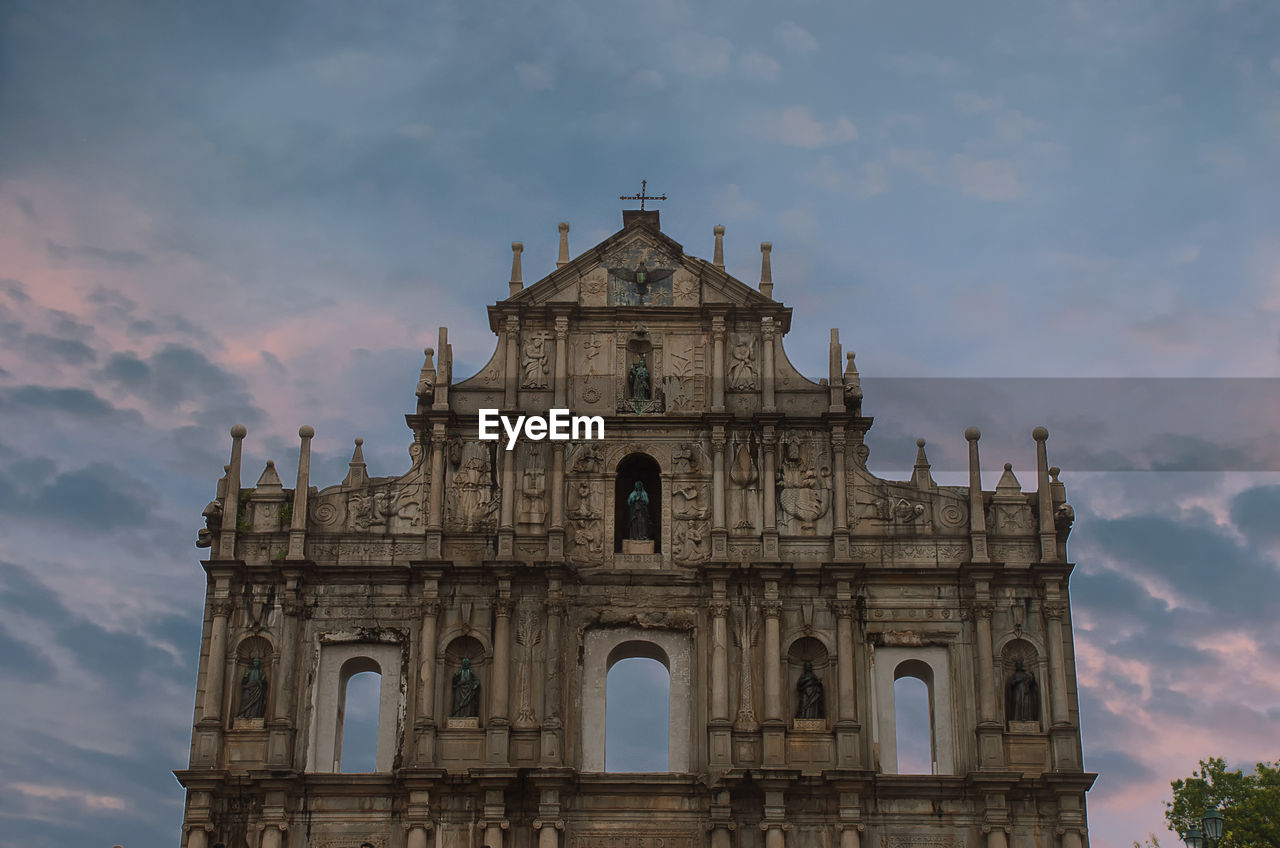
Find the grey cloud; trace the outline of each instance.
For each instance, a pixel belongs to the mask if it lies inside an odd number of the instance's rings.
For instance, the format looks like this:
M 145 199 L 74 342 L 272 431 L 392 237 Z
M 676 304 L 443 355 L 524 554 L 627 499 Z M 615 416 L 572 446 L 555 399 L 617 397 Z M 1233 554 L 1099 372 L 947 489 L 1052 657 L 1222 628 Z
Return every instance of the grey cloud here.
M 96 352 L 88 345 L 77 339 L 61 338 L 33 332 L 25 337 L 24 343 L 29 355 L 45 359 L 50 359 L 70 365 L 81 365 L 93 362 L 97 359 Z
M 1273 543 L 1280 540 L 1280 486 L 1264 486 L 1249 489 L 1241 492 L 1232 499 L 1230 506 L 1230 516 L 1233 523 L 1254 545 Z
M 53 678 L 53 665 L 51 660 L 36 646 L 13 635 L 4 624 L 0 621 L 0 678 L 11 675 L 29 682 L 47 682 Z
M 46 240 L 46 249 L 51 258 L 61 261 L 80 261 L 95 265 L 129 269 L 134 268 L 146 262 L 146 256 L 138 251 L 110 249 L 91 246 L 70 246 L 58 244 L 50 240 Z
M 168 406 L 180 401 L 193 400 L 202 404 L 199 416 L 202 420 L 251 424 L 263 419 L 264 414 L 253 402 L 244 380 L 212 362 L 202 353 L 192 348 L 179 345 L 168 345 L 144 359 L 131 352 L 118 353 L 111 356 L 98 374 L 101 378 L 154 404 Z
M 1106 787 L 1104 791 L 1115 791 L 1125 785 L 1149 780 L 1154 777 L 1154 773 L 1135 758 L 1118 749 L 1090 750 L 1087 756 L 1085 765 L 1088 770 L 1099 773 L 1099 787 Z
M 74 470 L 56 472 L 49 460 L 27 460 L 0 470 L 0 509 L 12 515 L 22 515 L 32 520 L 56 522 L 73 531 L 106 531 L 141 526 L 150 516 L 157 497 L 146 485 L 118 467 L 99 462 Z
M 25 303 L 30 300 L 25 287 L 20 281 L 12 278 L 0 278 L 0 293 L 3 293 L 15 302 Z
M 77 388 L 55 388 L 37 385 L 25 385 L 0 391 L 0 412 L 34 411 L 43 412 L 57 412 L 86 417 L 104 417 L 120 411 L 90 390 Z

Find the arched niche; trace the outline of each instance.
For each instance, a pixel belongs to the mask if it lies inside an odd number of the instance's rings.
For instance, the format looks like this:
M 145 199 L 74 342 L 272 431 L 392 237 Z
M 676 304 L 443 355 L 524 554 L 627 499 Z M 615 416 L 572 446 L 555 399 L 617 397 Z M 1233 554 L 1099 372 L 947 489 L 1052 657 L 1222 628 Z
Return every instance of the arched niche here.
M 241 725 L 265 720 L 271 713 L 278 684 L 275 678 L 274 648 L 268 639 L 260 635 L 251 635 L 242 640 L 237 646 L 234 655 L 235 659 L 234 672 L 231 680 L 232 716 L 235 724 Z M 245 676 L 252 668 L 255 659 L 259 660 L 259 667 L 266 679 L 265 701 L 262 706 L 262 715 L 247 718 L 240 715 L 245 709 L 245 688 L 243 683 Z
M 635 627 L 589 629 L 584 637 L 581 695 L 582 724 L 581 771 L 598 773 L 605 771 L 606 725 L 606 684 L 609 669 L 620 660 L 636 657 L 654 659 L 666 666 L 670 674 L 668 737 L 668 766 L 670 772 L 689 772 L 692 766 L 693 670 L 692 644 L 688 634 L 674 631 L 648 630 Z
M 642 484 L 648 496 L 649 538 L 654 542 L 654 552 L 661 552 L 662 526 L 662 481 L 660 465 L 651 455 L 636 452 L 625 456 L 616 466 L 614 491 L 615 511 L 614 520 L 615 552 L 622 552 L 624 540 L 630 538 L 630 506 L 628 502 L 637 482 Z
M 368 671 L 377 672 L 381 676 L 375 768 L 377 772 L 389 772 L 393 767 L 403 711 L 401 692 L 402 647 L 398 644 L 378 643 L 329 643 L 320 645 L 319 662 L 312 689 L 312 722 L 307 761 L 307 771 L 326 773 L 339 772 L 341 758 L 342 710 L 345 703 L 347 684 L 354 675 Z
M 786 677 L 790 702 L 789 714 L 794 718 L 800 718 L 801 703 L 801 695 L 797 688 L 806 663 L 810 664 L 814 673 L 821 682 L 823 691 L 822 714 L 819 718 L 828 719 L 834 712 L 833 672 L 834 668 L 826 645 L 820 640 L 812 636 L 801 636 L 792 642 L 787 651 L 787 673 Z
M 437 699 L 440 711 L 439 720 L 446 723 L 452 712 L 453 704 L 453 675 L 461 669 L 463 659 L 469 660 L 471 668 L 480 682 L 478 697 L 478 717 L 482 727 L 489 701 L 491 679 L 490 664 L 485 646 L 474 635 L 464 634 L 451 639 L 444 650 L 443 673 L 439 675 L 439 683 L 441 690 Z
M 1017 710 L 1014 702 L 1018 696 L 1013 691 L 1019 664 L 1029 676 L 1029 680 L 1023 679 L 1024 697 L 1029 695 L 1032 701 L 1031 715 L 1023 717 L 1020 721 L 1042 725 L 1046 710 L 1043 664 L 1036 647 L 1027 639 L 1015 638 L 1008 641 L 1001 647 L 998 673 L 1001 692 L 1000 704 L 1007 728 L 1016 720 L 1015 714 Z
M 928 698 L 933 774 L 954 774 L 956 761 L 952 690 L 947 649 L 941 646 L 903 647 L 877 647 L 873 654 L 873 697 L 875 705 L 874 720 L 874 736 L 879 748 L 879 763 L 882 773 L 898 774 L 896 723 L 895 682 L 908 677 L 919 679 L 926 687 Z

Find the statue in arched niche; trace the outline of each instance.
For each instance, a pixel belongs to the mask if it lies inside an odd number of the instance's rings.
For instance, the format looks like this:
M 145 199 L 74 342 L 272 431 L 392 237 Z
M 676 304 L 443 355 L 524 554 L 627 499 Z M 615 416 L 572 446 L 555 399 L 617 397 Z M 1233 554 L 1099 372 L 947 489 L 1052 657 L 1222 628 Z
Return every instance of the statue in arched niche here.
M 803 670 L 797 682 L 797 690 L 799 699 L 796 717 L 800 719 L 825 719 L 825 711 L 824 687 L 813 669 L 812 662 L 804 661 Z
M 628 538 L 634 540 L 649 540 L 651 536 L 651 523 L 649 511 L 649 496 L 641 481 L 636 481 L 633 490 L 628 497 L 628 521 L 629 533 Z
M 240 706 L 237 714 L 237 718 L 262 719 L 265 715 L 267 692 L 267 679 L 261 668 L 261 657 L 254 657 L 250 667 L 244 673 L 241 679 L 240 700 Z
M 1006 699 L 1006 715 L 1009 721 L 1028 722 L 1039 722 L 1039 708 L 1038 685 L 1033 675 L 1026 670 L 1024 662 L 1018 660 L 1007 684 Z
M 452 679 L 453 696 L 450 718 L 471 718 L 478 717 L 479 711 L 479 695 L 480 683 L 477 676 L 471 667 L 471 659 L 463 658 L 461 662 L 461 668 L 454 672 Z

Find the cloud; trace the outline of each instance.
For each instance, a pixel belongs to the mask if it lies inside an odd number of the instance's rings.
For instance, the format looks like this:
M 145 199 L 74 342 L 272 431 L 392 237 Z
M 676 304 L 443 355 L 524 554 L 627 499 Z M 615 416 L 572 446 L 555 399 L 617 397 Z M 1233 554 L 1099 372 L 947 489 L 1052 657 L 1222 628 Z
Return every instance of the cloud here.
M 739 72 L 745 77 L 768 81 L 773 81 L 778 78 L 781 68 L 780 64 L 769 56 L 756 52 L 749 52 L 742 55 L 738 61 Z
M 555 75 L 551 70 L 543 66 L 527 62 L 520 62 L 515 65 L 516 74 L 520 81 L 525 87 L 535 91 L 550 90 L 555 84 Z
M 725 75 L 730 70 L 730 62 L 733 49 L 731 42 L 723 36 L 714 36 L 696 32 L 682 32 L 669 41 L 668 50 L 672 68 L 679 73 L 696 77 L 716 77 Z
M 815 118 L 809 106 L 793 106 L 777 111 L 772 111 L 756 118 L 752 129 L 757 135 L 788 146 L 810 149 L 841 145 L 855 140 L 858 134 L 855 125 L 844 115 L 825 123 Z
M 988 201 L 1014 201 L 1023 195 L 1023 189 L 1019 180 L 1016 163 L 1008 159 L 977 159 L 964 154 L 956 154 L 950 158 L 951 175 L 964 195 Z
M 46 240 L 47 252 L 52 259 L 60 261 L 79 262 L 92 266 L 112 267 L 126 269 L 132 269 L 146 262 L 147 257 L 142 253 L 131 250 L 108 249 L 90 246 L 65 246 Z
M 894 148 L 889 151 L 888 157 L 889 165 L 895 169 L 906 171 L 926 181 L 931 181 L 935 178 L 936 166 L 936 158 L 932 151 Z
M 36 522 L 53 521 L 76 533 L 98 532 L 141 526 L 151 515 L 151 506 L 159 498 L 146 484 L 116 466 L 103 462 L 96 462 L 78 469 L 57 471 L 52 461 L 44 459 L 27 459 L 0 470 L 0 511 Z
M 26 385 L 0 390 L 0 412 L 16 412 L 22 410 L 63 413 L 80 417 L 100 417 L 116 413 L 117 409 L 90 390 L 77 388 L 59 388 L 37 385 Z
M 817 39 L 806 29 L 792 21 L 782 21 L 775 29 L 775 34 L 780 42 L 791 52 L 801 55 L 805 55 L 817 51 L 819 46 Z

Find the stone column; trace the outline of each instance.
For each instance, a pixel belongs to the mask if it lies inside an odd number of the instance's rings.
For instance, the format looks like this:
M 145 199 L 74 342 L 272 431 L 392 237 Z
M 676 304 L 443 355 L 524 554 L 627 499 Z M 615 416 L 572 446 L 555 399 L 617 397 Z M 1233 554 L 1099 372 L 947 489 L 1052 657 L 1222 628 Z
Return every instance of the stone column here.
M 561 717 L 562 683 L 563 670 L 562 666 L 561 637 L 562 622 L 565 611 L 565 603 L 559 592 L 559 581 L 554 579 L 548 593 L 547 607 L 544 697 L 543 714 L 542 755 L 544 762 L 554 766 L 562 762 L 562 747 L 560 735 L 563 724 Z
M 765 721 L 780 721 L 784 720 L 780 677 L 781 671 L 780 642 L 780 628 L 781 602 L 777 600 L 765 600 L 760 606 L 765 617 L 764 656 Z
M 551 559 L 561 559 L 564 554 L 565 517 L 564 512 L 564 460 L 565 450 L 563 442 L 555 442 L 552 448 L 553 458 L 551 480 L 550 507 L 550 524 L 548 546 L 548 554 Z
M 203 720 L 220 722 L 225 683 L 226 649 L 228 621 L 232 606 L 229 600 L 215 600 L 212 605 L 213 616 L 206 670 L 206 681 L 203 716 Z
M 559 831 L 563 829 L 564 825 L 563 821 L 548 821 L 539 819 L 534 821 L 533 826 L 537 834 L 537 848 L 558 848 L 560 842 Z
M 857 826 L 845 826 L 840 835 L 840 848 L 860 848 L 860 834 Z
M 506 349 L 503 409 L 511 410 L 516 407 L 520 373 L 519 368 L 519 319 L 513 315 L 507 317 L 505 325 L 506 329 Z
M 858 718 L 856 671 L 857 667 L 854 640 L 854 620 L 856 613 L 856 603 L 848 595 L 847 585 L 840 589 L 843 598 L 832 603 L 832 609 L 837 618 L 837 640 L 836 649 L 837 671 L 837 707 L 836 742 L 837 766 L 841 768 L 859 768 L 861 763 L 860 726 Z
M 725 530 L 726 522 L 726 490 L 725 457 L 726 440 L 724 426 L 718 424 L 713 427 L 712 439 L 713 457 L 712 505 L 712 530 Z
M 1065 604 L 1056 601 L 1044 603 L 1044 610 L 1047 621 L 1046 634 L 1051 688 L 1050 693 L 1051 719 L 1053 725 L 1069 725 L 1069 715 L 1065 667 L 1063 655 L 1063 632 L 1062 621 L 1065 614 Z
M 776 432 L 773 426 L 768 425 L 764 427 L 763 439 L 764 467 L 760 482 L 763 495 L 763 504 L 764 508 L 763 525 L 766 532 L 772 531 L 776 532 L 776 519 L 775 454 L 777 442 Z
M 500 559 L 514 556 L 514 531 L 515 505 L 518 496 L 516 490 L 516 451 L 502 451 L 501 489 L 500 514 L 498 549 L 497 554 Z
M 438 618 L 441 608 L 440 600 L 429 596 L 423 603 L 419 648 L 419 670 L 415 726 L 418 731 L 417 761 L 423 765 L 430 765 L 434 758 L 434 744 L 437 656 Z
M 305 541 L 307 522 L 309 483 L 310 443 L 314 435 L 314 428 L 308 425 L 303 425 L 298 432 L 300 439 L 300 450 L 289 537 L 289 544 L 286 559 L 295 561 L 305 559 Z
M 509 734 L 509 701 L 511 618 L 513 604 L 509 596 L 509 581 L 503 579 L 499 597 L 495 601 L 493 607 L 495 618 L 493 645 L 493 666 L 490 684 L 491 693 L 487 734 L 486 762 L 491 765 L 507 764 L 508 760 Z
M 996 827 L 988 831 L 986 835 L 986 848 L 1007 848 L 1007 836 L 1003 828 Z
M 444 460 L 444 451 L 446 436 L 445 424 L 438 424 L 433 427 L 431 443 L 430 483 L 427 524 L 428 530 L 441 530 L 443 523 L 443 503 L 445 479 Z
M 724 823 L 717 823 L 711 826 L 710 848 L 732 848 L 732 840 L 731 831 L 729 825 Z
M 187 837 L 186 848 L 207 848 L 208 844 L 208 835 L 204 825 L 196 825 L 189 828 Z
M 263 826 L 263 830 L 261 835 L 260 848 L 281 848 L 283 843 L 284 829 L 284 825 L 276 823 L 269 823 Z
M 974 604 L 977 655 L 979 678 L 978 718 L 979 766 L 984 769 L 1002 769 L 1004 764 L 1003 747 L 1003 728 L 999 722 L 996 698 L 996 685 L 993 656 L 992 629 L 993 603 L 985 598 L 987 590 L 984 584 L 979 590 L 981 599 Z
M 1079 831 L 1072 829 L 1068 829 L 1062 833 L 1062 848 L 1082 848 L 1082 839 Z
M 831 439 L 834 473 L 833 490 L 833 519 L 834 523 L 833 534 L 834 554 L 837 559 L 847 559 L 851 556 L 848 522 L 846 451 L 846 437 L 844 427 L 837 424 L 832 427 Z
M 491 682 L 492 695 L 490 713 L 490 719 L 506 719 L 508 715 L 510 664 L 510 620 L 513 604 L 509 598 L 500 598 L 494 603 L 495 625 L 493 651 L 493 678 Z
M 771 425 L 766 425 L 763 429 L 763 440 L 764 466 L 760 481 L 763 498 L 763 558 L 767 560 L 777 560 L 779 553 L 776 508 L 776 475 L 775 458 L 777 439 L 775 428 Z
M 776 411 L 775 385 L 775 332 L 774 321 L 772 317 L 761 318 L 761 325 L 763 341 L 762 348 L 761 380 L 762 388 L 762 411 L 767 412 Z
M 839 721 L 857 722 L 856 686 L 854 656 L 853 619 L 855 612 L 855 604 L 851 599 L 834 602 L 833 608 L 837 616 L 837 660 L 838 682 L 837 716 Z
M 409 828 L 406 841 L 406 848 L 428 848 L 428 832 L 426 827 L 421 824 L 415 824 Z
M 555 408 L 565 408 L 567 401 L 567 352 L 568 344 L 567 340 L 568 320 L 565 316 L 555 317 L 554 325 L 555 339 L 554 404 Z
M 292 764 L 292 740 L 294 696 L 294 670 L 298 644 L 298 618 L 302 611 L 300 603 L 296 599 L 296 579 L 290 579 L 285 590 L 285 599 L 282 604 L 282 635 L 278 653 L 280 660 L 276 675 L 273 717 L 269 743 L 269 762 L 273 767 L 286 768 Z
M 711 384 L 712 388 L 711 399 L 711 409 L 712 413 L 725 411 L 724 389 L 725 381 L 724 347 L 725 325 L 725 320 L 723 316 L 716 316 L 712 318 L 711 332 L 713 343 L 713 351 Z
M 711 684 L 710 717 L 712 721 L 729 721 L 728 684 L 728 642 L 727 625 L 728 601 L 721 598 L 712 601 L 708 608 L 712 616 L 711 641 Z
M 785 836 L 785 827 L 782 823 L 773 822 L 769 823 L 762 823 L 761 827 L 765 832 L 764 848 L 785 848 L 786 843 Z

